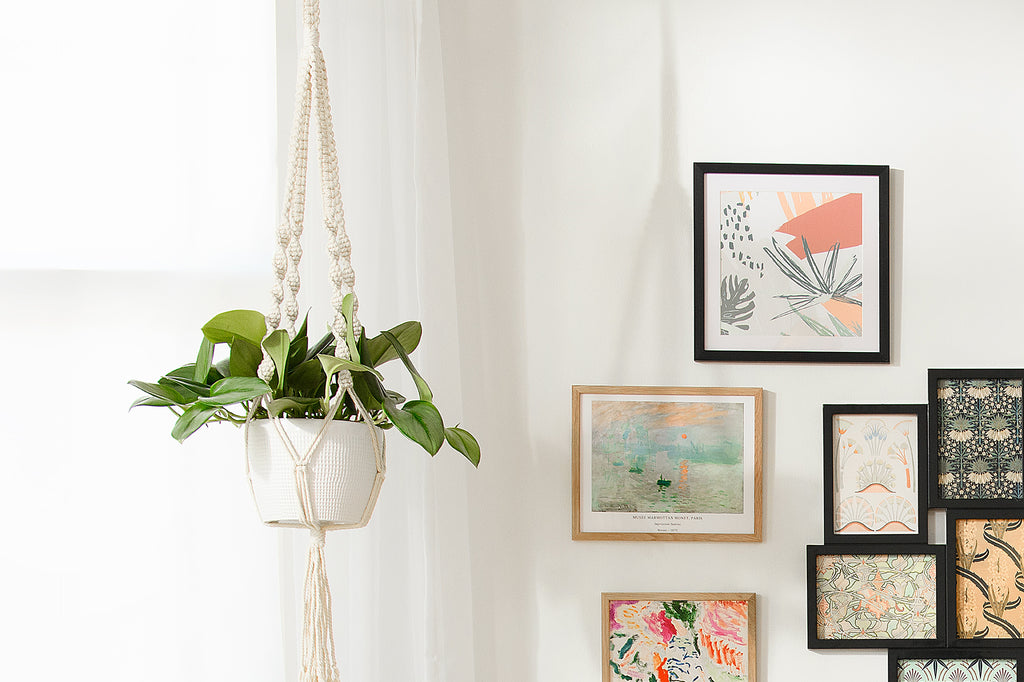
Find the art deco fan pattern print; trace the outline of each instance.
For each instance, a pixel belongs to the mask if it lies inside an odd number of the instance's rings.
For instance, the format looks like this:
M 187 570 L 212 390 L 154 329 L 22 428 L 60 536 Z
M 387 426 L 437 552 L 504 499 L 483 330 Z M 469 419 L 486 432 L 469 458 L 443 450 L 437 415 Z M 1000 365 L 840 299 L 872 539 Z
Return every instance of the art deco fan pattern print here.
M 1019 519 L 957 519 L 955 525 L 956 576 L 955 589 L 957 638 L 962 639 L 1019 639 L 1024 631 L 1024 608 L 1021 603 L 1024 592 L 1024 577 L 1021 564 L 1021 552 L 1024 547 L 1024 523 Z
M 1020 499 L 1024 496 L 1022 482 L 1022 381 L 1018 379 L 941 379 L 937 382 L 938 404 L 937 446 L 939 497 L 949 500 Z
M 894 640 L 931 639 L 936 638 L 937 561 L 935 555 L 927 554 L 841 554 L 817 556 L 816 579 L 818 638 L 843 640 L 868 639 Z
M 835 462 L 832 498 L 837 501 L 834 512 L 834 529 L 837 534 L 868 534 L 878 532 L 890 534 L 912 534 L 918 531 L 917 497 L 920 483 L 917 479 L 917 419 L 911 415 L 869 415 L 848 414 L 835 417 L 833 429 Z
M 1017 661 L 1013 659 L 987 659 L 983 658 L 963 659 L 907 659 L 899 661 L 897 682 L 1017 682 Z

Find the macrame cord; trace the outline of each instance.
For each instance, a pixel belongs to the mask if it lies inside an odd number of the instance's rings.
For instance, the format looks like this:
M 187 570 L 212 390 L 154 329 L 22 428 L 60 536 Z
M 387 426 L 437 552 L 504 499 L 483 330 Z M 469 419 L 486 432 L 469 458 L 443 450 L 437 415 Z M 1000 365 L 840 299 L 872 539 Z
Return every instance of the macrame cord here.
M 304 43 L 300 56 L 295 107 L 289 146 L 287 181 L 281 220 L 277 229 L 273 266 L 275 281 L 271 291 L 273 302 L 266 317 L 268 334 L 275 329 L 287 329 L 290 336 L 294 336 L 299 310 L 297 299 L 300 286 L 299 266 L 303 253 L 300 242 L 303 228 L 311 119 L 315 110 L 323 213 L 330 267 L 332 317 L 330 325 L 335 341 L 335 355 L 350 360 L 343 306 L 345 295 L 352 292 L 354 301 L 352 326 L 357 337 L 362 329 L 357 317 L 358 301 L 354 294 L 355 275 L 351 262 L 351 246 L 345 227 L 337 157 L 325 62 L 319 42 L 319 0 L 303 0 Z M 323 523 L 317 518 L 308 467 L 346 395 L 350 397 L 360 416 L 370 430 L 378 473 L 374 488 L 374 499 L 382 481 L 385 468 L 383 445 L 367 411 L 354 391 L 350 371 L 339 372 L 339 388 L 313 441 L 303 454 L 298 451 L 285 431 L 280 418 L 270 417 L 275 432 L 291 456 L 300 511 L 299 526 L 310 529 L 311 537 L 304 588 L 304 621 L 300 682 L 339 682 L 333 635 L 331 597 L 324 560 L 325 531 L 362 526 L 367 522 L 372 506 L 367 508 L 360 523 L 346 525 Z M 265 351 L 257 374 L 269 384 L 274 372 L 274 362 Z M 259 405 L 254 403 L 246 424 L 246 443 L 248 439 L 248 426 Z

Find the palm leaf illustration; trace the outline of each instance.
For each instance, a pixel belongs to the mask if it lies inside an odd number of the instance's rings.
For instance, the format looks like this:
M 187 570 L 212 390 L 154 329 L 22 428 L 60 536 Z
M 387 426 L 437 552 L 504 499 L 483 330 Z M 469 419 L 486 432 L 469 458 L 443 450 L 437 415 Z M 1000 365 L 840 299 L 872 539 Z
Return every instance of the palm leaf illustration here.
M 858 260 L 854 255 L 850 264 L 841 278 L 836 279 L 840 243 L 836 242 L 825 255 L 823 266 L 819 266 L 810 250 L 806 237 L 801 237 L 805 257 L 806 267 L 773 238 L 772 245 L 773 249 L 764 248 L 765 252 L 786 277 L 806 293 L 779 295 L 775 297 L 785 299 L 790 305 L 790 309 L 776 315 L 774 319 L 796 313 L 829 299 L 861 306 L 862 302 L 849 296 L 862 286 L 862 274 L 853 272 Z
M 747 278 L 741 279 L 734 274 L 721 281 L 721 324 L 730 325 L 745 330 L 749 330 L 749 325 L 740 323 L 751 318 L 755 307 L 755 292 L 749 290 L 749 282 Z M 727 336 L 728 332 L 724 327 L 721 332 Z

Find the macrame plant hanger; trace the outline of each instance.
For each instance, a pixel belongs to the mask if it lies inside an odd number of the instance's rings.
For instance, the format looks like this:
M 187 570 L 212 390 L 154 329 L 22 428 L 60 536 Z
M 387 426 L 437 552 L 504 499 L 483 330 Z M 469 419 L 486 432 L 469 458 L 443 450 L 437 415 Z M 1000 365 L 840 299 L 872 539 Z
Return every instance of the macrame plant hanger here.
M 278 417 L 269 418 L 294 463 L 295 490 L 299 501 L 299 520 L 293 525 L 310 529 L 311 539 L 304 588 L 304 617 L 300 682 L 339 682 L 334 643 L 330 591 L 324 561 L 325 531 L 366 525 L 384 477 L 385 467 L 382 433 L 373 424 L 372 419 L 354 391 L 350 371 L 342 370 L 339 375 L 339 388 L 316 435 L 304 453 L 297 450 Z M 273 260 L 275 280 L 271 310 L 266 316 L 268 334 L 278 328 L 285 329 L 294 337 L 299 310 L 297 299 L 300 286 L 299 266 L 302 255 L 300 240 L 303 228 L 308 153 L 311 119 L 315 111 L 324 226 L 327 231 L 327 248 L 330 264 L 332 318 L 329 324 L 335 340 L 335 355 L 349 360 L 344 303 L 345 295 L 352 294 L 352 326 L 357 339 L 362 327 L 357 318 L 358 302 L 354 294 L 355 275 L 351 262 L 351 246 L 345 227 L 337 157 L 324 57 L 319 42 L 319 0 L 303 0 L 304 43 L 300 55 L 295 109 L 290 141 L 286 191 Z M 371 499 L 358 523 L 342 524 L 322 522 L 316 515 L 309 467 L 347 394 L 370 431 L 377 468 Z M 274 373 L 274 363 L 265 349 L 258 373 L 268 384 Z M 255 404 L 246 423 L 247 441 L 249 425 L 257 408 Z

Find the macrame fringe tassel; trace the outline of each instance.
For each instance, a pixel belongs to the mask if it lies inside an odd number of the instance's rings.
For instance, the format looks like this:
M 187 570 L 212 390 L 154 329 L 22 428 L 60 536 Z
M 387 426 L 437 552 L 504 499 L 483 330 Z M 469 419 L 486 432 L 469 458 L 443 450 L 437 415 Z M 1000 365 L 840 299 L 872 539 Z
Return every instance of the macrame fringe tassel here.
M 325 566 L 324 551 L 325 535 L 323 530 L 313 530 L 306 571 L 304 591 L 304 615 L 302 669 L 300 682 L 340 682 L 335 653 L 333 633 L 331 595 Z

